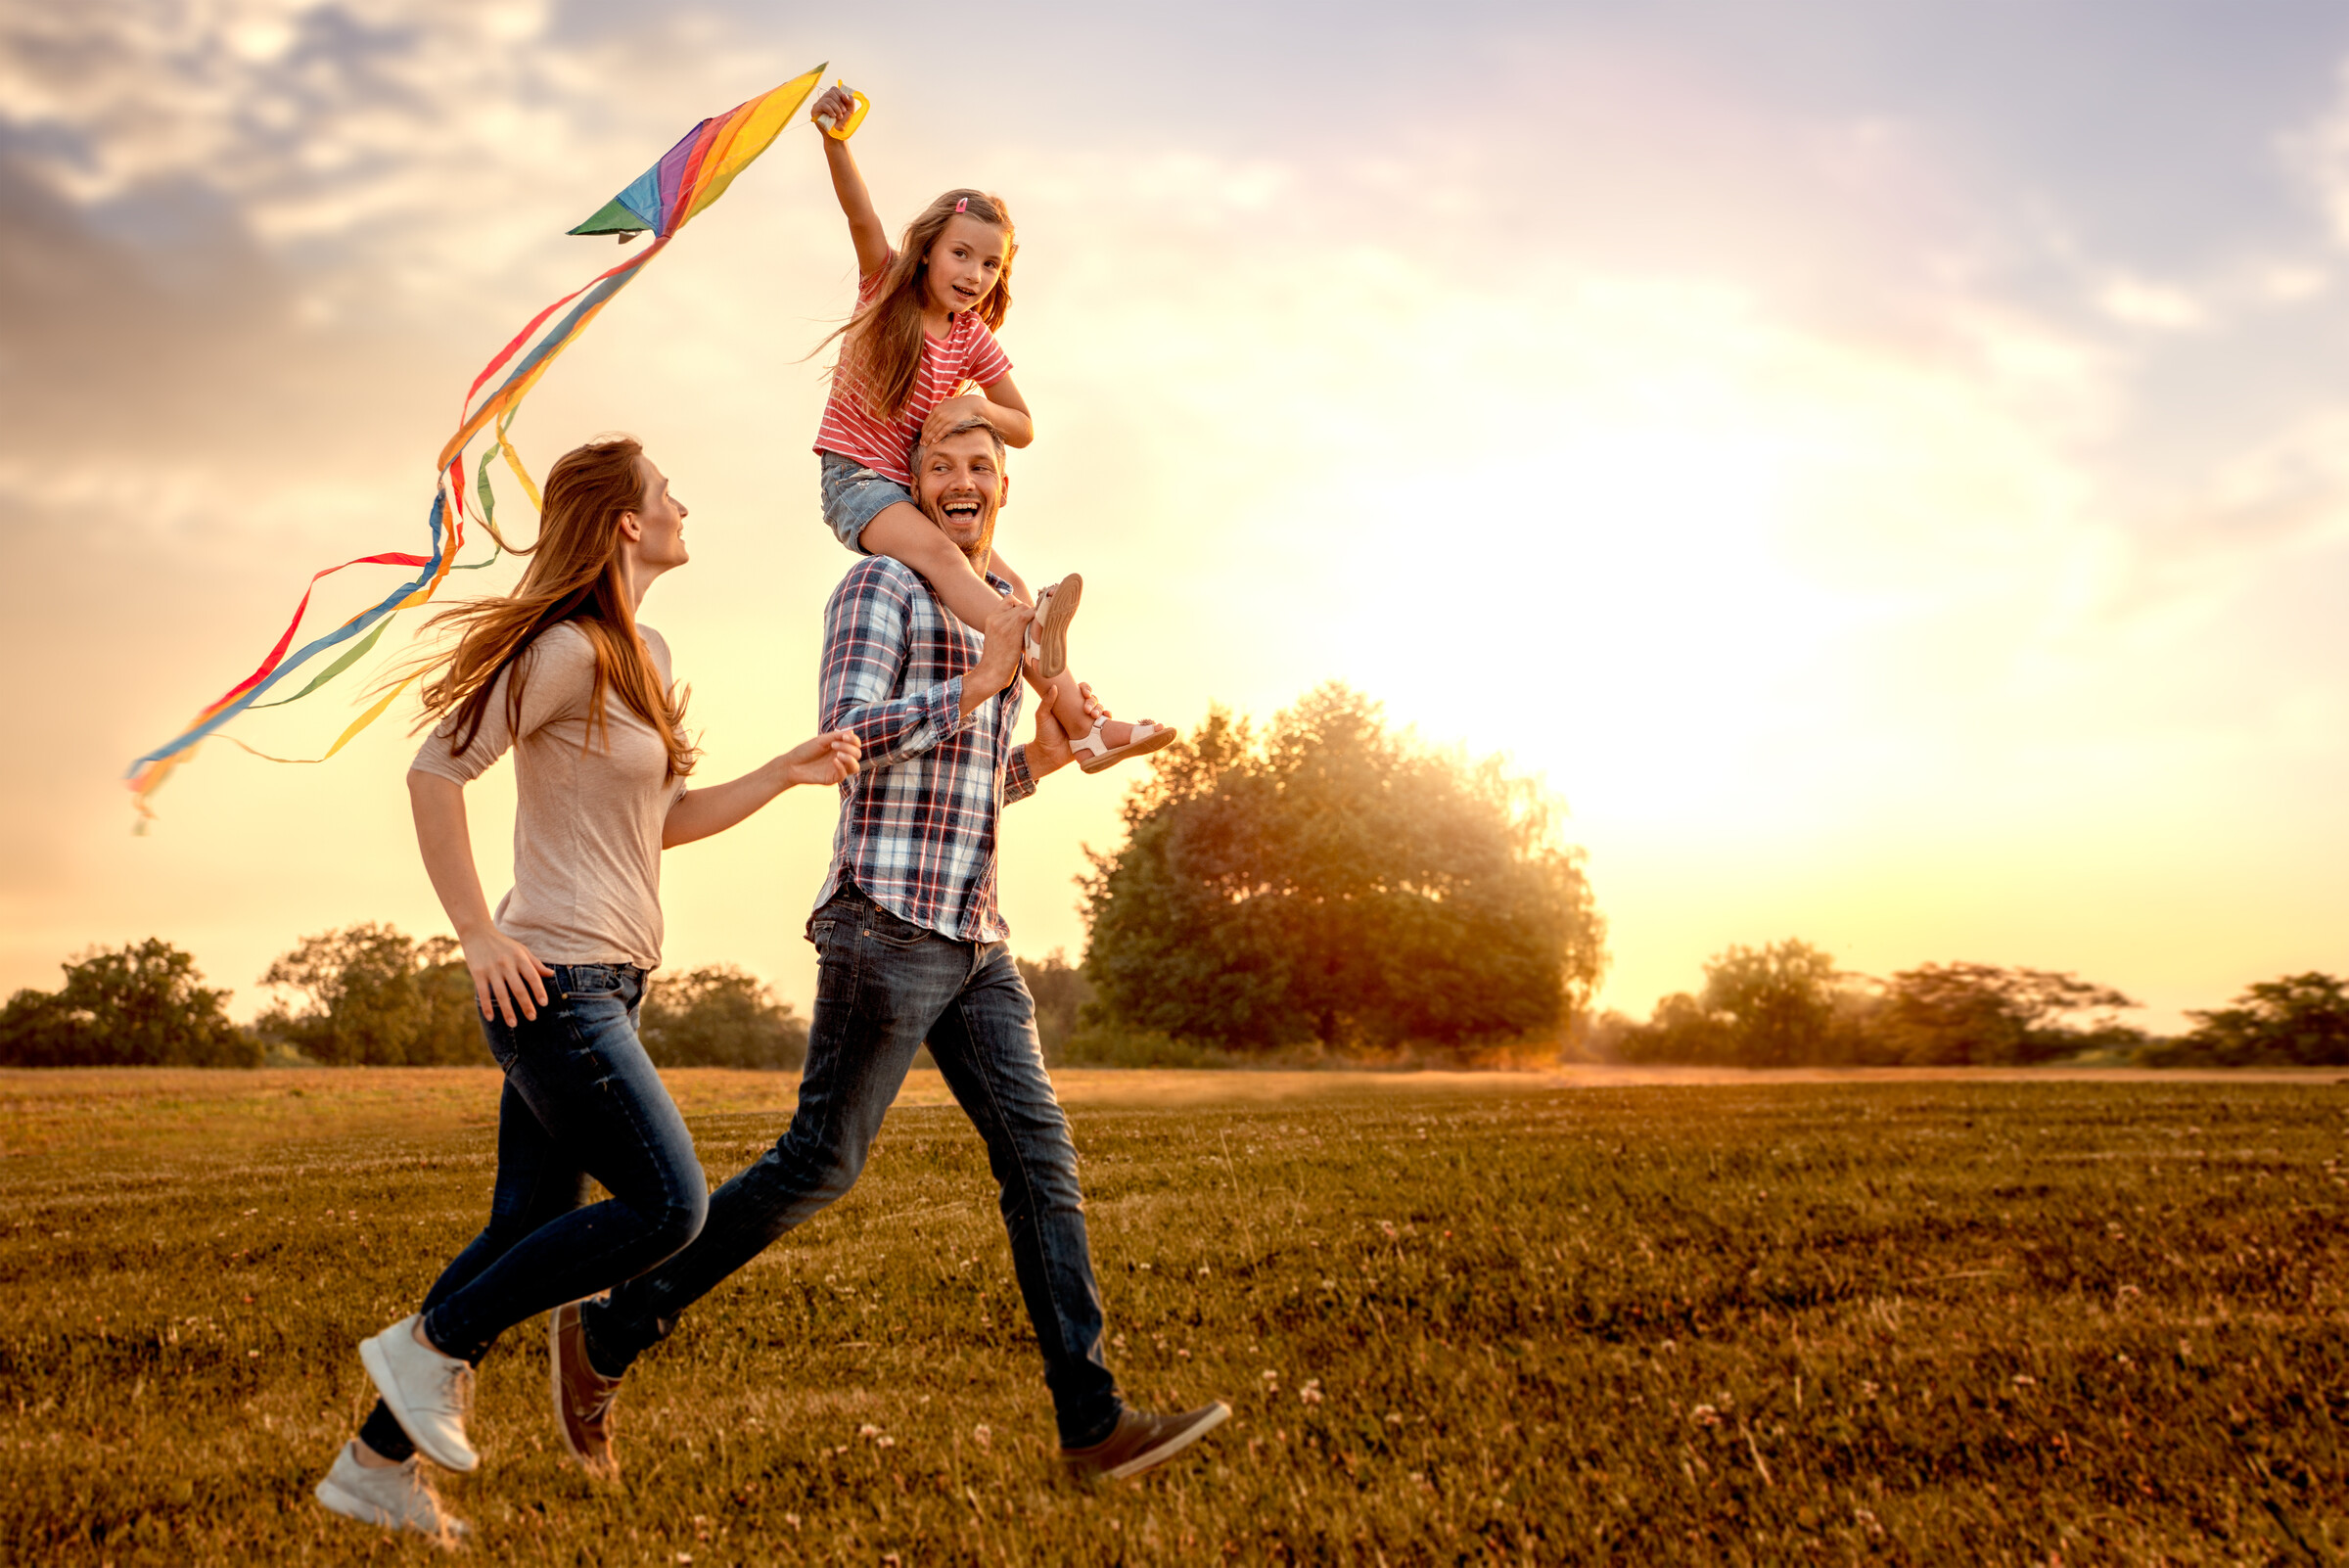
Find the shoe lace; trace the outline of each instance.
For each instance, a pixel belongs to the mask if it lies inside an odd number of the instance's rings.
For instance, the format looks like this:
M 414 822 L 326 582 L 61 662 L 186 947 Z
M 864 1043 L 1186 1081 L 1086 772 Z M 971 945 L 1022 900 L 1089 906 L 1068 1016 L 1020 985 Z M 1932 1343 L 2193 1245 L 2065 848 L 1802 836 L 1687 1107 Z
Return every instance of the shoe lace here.
M 461 1419 L 471 1417 L 473 1404 L 475 1380 L 474 1368 L 468 1363 L 460 1361 L 449 1369 L 445 1391 L 448 1403 L 456 1411 Z

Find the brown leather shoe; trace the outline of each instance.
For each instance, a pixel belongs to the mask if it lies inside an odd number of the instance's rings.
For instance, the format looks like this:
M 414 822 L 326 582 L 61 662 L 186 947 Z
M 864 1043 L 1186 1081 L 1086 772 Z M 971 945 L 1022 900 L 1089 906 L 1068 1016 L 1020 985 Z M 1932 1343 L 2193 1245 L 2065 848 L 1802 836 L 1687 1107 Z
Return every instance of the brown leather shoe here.
M 1123 1411 L 1112 1434 L 1102 1443 L 1082 1449 L 1062 1449 L 1063 1463 L 1080 1479 L 1105 1478 L 1124 1481 L 1140 1475 L 1174 1456 L 1229 1416 L 1231 1408 L 1220 1400 L 1190 1411 L 1174 1415 L 1153 1415 L 1129 1408 Z
M 617 1397 L 622 1380 L 605 1377 L 592 1368 L 586 1355 L 579 1301 L 557 1307 L 549 1315 L 550 1381 L 556 1422 L 566 1447 L 590 1472 L 607 1476 L 617 1474 L 618 1461 L 613 1446 Z

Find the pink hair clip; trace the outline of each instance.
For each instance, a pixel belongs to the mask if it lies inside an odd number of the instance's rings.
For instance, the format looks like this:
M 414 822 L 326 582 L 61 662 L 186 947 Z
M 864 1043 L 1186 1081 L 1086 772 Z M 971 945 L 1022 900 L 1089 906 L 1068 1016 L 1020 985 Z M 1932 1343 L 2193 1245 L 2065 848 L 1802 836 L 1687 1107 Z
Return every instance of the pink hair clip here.
M 968 198 L 957 199 L 953 211 L 957 213 L 966 213 L 968 208 Z

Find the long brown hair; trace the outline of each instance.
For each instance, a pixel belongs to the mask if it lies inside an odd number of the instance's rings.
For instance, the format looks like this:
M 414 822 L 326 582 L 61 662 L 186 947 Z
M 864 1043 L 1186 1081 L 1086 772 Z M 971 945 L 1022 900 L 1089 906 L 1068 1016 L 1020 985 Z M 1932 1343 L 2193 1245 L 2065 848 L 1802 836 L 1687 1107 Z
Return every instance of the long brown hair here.
M 452 749 L 461 753 L 478 738 L 498 676 L 512 667 L 505 704 L 509 725 L 519 725 L 525 677 L 522 657 L 536 637 L 559 623 L 572 622 L 588 638 L 596 662 L 587 717 L 587 738 L 609 740 L 605 701 L 608 690 L 665 739 L 669 779 L 688 776 L 698 754 L 682 729 L 686 692 L 664 685 L 636 624 L 622 565 L 620 516 L 643 508 L 647 482 L 641 444 L 631 437 L 601 437 L 559 457 L 547 475 L 539 536 L 525 552 L 532 558 L 512 593 L 464 603 L 441 612 L 426 624 L 427 632 L 446 626 L 460 633 L 452 654 L 428 656 L 429 678 L 423 688 L 424 724 L 453 719 Z
M 900 415 L 916 388 L 922 352 L 922 319 L 928 256 L 950 219 L 959 214 L 1002 229 L 1005 239 L 1005 258 L 991 291 L 973 311 L 992 331 L 999 328 L 1011 304 L 1010 282 L 1016 251 L 1016 227 L 1001 196 L 960 187 L 938 196 L 905 230 L 873 300 L 823 341 L 841 339 L 841 352 L 833 376 L 844 381 L 875 415 L 886 420 Z

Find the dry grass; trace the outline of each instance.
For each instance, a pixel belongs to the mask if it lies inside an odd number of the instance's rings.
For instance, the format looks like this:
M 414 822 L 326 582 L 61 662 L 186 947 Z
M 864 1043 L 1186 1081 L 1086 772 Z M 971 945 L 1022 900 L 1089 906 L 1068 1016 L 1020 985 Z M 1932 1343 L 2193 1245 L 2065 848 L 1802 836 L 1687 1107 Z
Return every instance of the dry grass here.
M 1097 1255 L 1128 1393 L 1159 1406 L 1221 1394 L 1240 1413 L 1191 1460 L 1133 1487 L 1075 1489 L 1052 1473 L 1049 1418 L 977 1140 L 929 1077 L 910 1086 L 858 1191 L 719 1290 L 631 1379 L 624 1406 L 625 1485 L 596 1488 L 555 1456 L 535 1324 L 517 1331 L 485 1366 L 476 1432 L 485 1468 L 443 1489 L 480 1534 L 473 1555 L 499 1562 L 1577 1561 L 2330 1561 L 2349 1542 L 2343 1142 L 2349 1094 L 2325 1079 L 2251 1083 L 1890 1080 L 1646 1084 L 1521 1075 L 1062 1074 L 1084 1159 Z M 17 1561 L 151 1562 L 424 1560 L 433 1550 L 324 1515 L 306 1492 L 369 1397 L 352 1342 L 403 1312 L 481 1220 L 489 1176 L 489 1072 L 0 1074 L 0 1536 Z M 756 1074 L 674 1074 L 707 1165 L 721 1176 L 766 1144 L 788 1116 L 789 1084 Z

